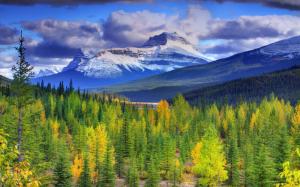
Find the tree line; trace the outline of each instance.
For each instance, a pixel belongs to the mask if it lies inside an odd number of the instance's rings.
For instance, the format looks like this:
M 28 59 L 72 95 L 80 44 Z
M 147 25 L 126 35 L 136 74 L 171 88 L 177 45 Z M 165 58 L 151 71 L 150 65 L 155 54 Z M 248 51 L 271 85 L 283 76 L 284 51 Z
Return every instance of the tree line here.
M 123 185 L 133 187 L 141 185 L 152 187 L 161 185 L 176 186 L 187 184 L 198 186 L 218 186 L 222 185 L 237 186 L 300 186 L 300 149 L 300 104 L 293 106 L 288 102 L 274 97 L 263 100 L 259 103 L 253 102 L 242 102 L 233 106 L 226 104 L 221 105 L 209 104 L 195 107 L 190 105 L 181 95 L 176 96 L 171 105 L 165 100 L 159 102 L 157 108 L 138 108 L 132 105 L 128 105 L 120 98 L 102 94 L 91 94 L 74 91 L 69 84 L 68 88 L 49 89 L 41 84 L 35 87 L 28 84 L 31 73 L 31 65 L 25 61 L 22 41 L 18 49 L 21 58 L 14 68 L 14 80 L 11 85 L 9 94 L 3 92 L 0 97 L 0 186 L 44 186 L 53 185 L 59 187 L 75 186 L 84 187 L 96 186 L 103 187 L 119 186 Z

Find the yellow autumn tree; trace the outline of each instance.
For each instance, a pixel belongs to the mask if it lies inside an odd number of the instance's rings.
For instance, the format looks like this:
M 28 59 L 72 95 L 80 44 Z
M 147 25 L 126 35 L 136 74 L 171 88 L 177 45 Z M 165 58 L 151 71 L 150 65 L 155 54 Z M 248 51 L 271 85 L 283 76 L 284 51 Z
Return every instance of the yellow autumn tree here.
M 285 162 L 283 165 L 283 170 L 280 174 L 280 177 L 285 180 L 284 181 L 283 183 L 280 183 L 275 186 L 280 187 L 293 187 L 300 186 L 300 170 L 292 167 L 290 162 Z M 300 150 L 298 149 L 297 148 L 296 152 L 298 156 L 299 158 L 300 156 Z
M 102 164 L 105 158 L 105 152 L 107 149 L 108 140 L 107 133 L 105 129 L 104 125 L 98 125 L 100 126 L 96 127 L 95 132 L 96 137 L 96 141 L 98 145 L 98 150 L 99 160 L 100 164 Z
M 200 159 L 201 150 L 203 145 L 202 142 L 198 142 L 195 146 L 191 152 L 191 155 L 194 166 L 195 165 L 199 163 L 200 163 L 201 160 Z
M 96 174 L 96 149 L 97 143 L 95 131 L 93 127 L 88 127 L 86 133 L 87 131 L 87 136 L 88 152 L 89 156 L 88 157 L 88 164 L 91 177 L 93 181 L 95 180 L 97 172 Z
M 256 112 L 253 113 L 250 119 L 250 129 L 252 130 L 257 126 L 259 113 L 260 112 L 258 108 L 256 111 Z
M 292 124 L 292 129 L 293 133 L 297 133 L 295 132 L 299 130 L 300 122 L 300 104 L 298 104 L 295 109 L 295 111 L 293 115 L 292 116 L 292 120 L 291 118 Z
M 226 162 L 225 155 L 223 150 L 223 146 L 214 128 L 208 128 L 204 136 L 200 142 L 198 142 L 192 151 L 191 155 L 193 160 L 193 171 L 196 176 L 199 177 L 198 184 L 202 186 L 217 186 L 221 184 L 228 178 L 226 168 Z
M 56 139 L 58 138 L 59 134 L 59 124 L 57 120 L 53 120 L 55 121 L 51 121 L 51 125 L 53 137 Z
M 169 130 L 170 117 L 171 115 L 169 105 L 167 101 L 166 100 L 162 100 L 158 103 L 157 107 L 158 119 L 159 121 L 163 126 L 166 130 Z
M 15 162 L 15 161 L 18 156 L 18 150 L 15 148 L 9 148 L 8 143 L 6 138 L 7 134 L 4 133 L 2 129 L 0 129 L 0 186 L 8 186 L 29 187 L 39 187 L 41 183 L 40 182 L 35 176 L 32 170 L 31 169 L 30 163 L 26 160 L 24 160 L 20 162 Z
M 292 124 L 291 128 L 291 132 L 295 145 L 299 145 L 300 143 L 300 104 L 298 104 L 295 108 L 294 114 L 292 115 L 291 120 Z
M 83 169 L 83 155 L 81 154 L 76 154 L 73 161 L 71 168 L 71 172 L 73 177 L 75 181 L 78 181 L 79 178 Z

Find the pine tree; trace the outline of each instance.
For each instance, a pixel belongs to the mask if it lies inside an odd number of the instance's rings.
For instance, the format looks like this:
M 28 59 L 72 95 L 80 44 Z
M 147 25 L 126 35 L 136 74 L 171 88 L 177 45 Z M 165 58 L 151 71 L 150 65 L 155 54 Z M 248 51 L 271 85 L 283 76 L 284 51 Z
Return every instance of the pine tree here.
M 148 172 L 148 178 L 146 182 L 146 187 L 157 187 L 160 179 L 159 174 L 159 172 L 156 166 L 155 160 L 152 155 L 152 158 L 151 156 L 150 161 L 147 172 Z
M 105 153 L 105 157 L 101 173 L 100 180 L 100 185 L 104 187 L 109 187 L 114 186 L 115 182 L 115 174 L 114 170 L 112 157 L 113 155 L 112 150 L 110 146 L 111 145 L 107 145 Z
M 170 173 L 172 166 L 175 155 L 175 147 L 173 145 L 173 141 L 172 143 L 169 137 L 168 139 L 166 139 L 163 145 L 163 150 L 164 150 L 162 154 L 162 158 L 161 167 L 162 171 L 164 171 L 164 178 L 167 179 L 170 175 Z
M 118 136 L 118 140 L 116 144 L 116 170 L 118 177 L 121 177 L 122 176 L 122 172 L 124 163 L 123 158 L 124 160 L 123 155 L 124 157 L 123 150 L 123 146 L 121 140 L 122 142 L 122 135 L 121 132 Z
M 71 182 L 72 176 L 70 172 L 70 167 L 68 163 L 69 161 L 65 156 L 61 155 L 60 155 L 58 160 L 54 169 L 54 183 L 55 187 L 69 187 L 71 186 Z
M 236 139 L 232 139 L 231 141 L 230 139 L 229 156 L 229 162 L 230 166 L 229 170 L 229 179 L 232 186 L 239 186 L 239 176 L 238 159 L 238 150 L 237 143 Z
M 256 156 L 256 169 L 255 171 L 256 173 L 259 186 L 264 186 L 268 187 L 269 186 L 273 186 L 276 176 L 276 169 L 275 171 L 276 166 L 274 163 L 272 156 L 271 158 L 271 153 L 269 152 L 269 148 L 262 144 L 260 144 L 258 150 L 258 152 Z
M 127 182 L 130 187 L 138 187 L 139 185 L 139 175 L 136 163 L 136 159 L 132 157 L 130 160 L 130 166 L 128 170 L 127 178 Z
M 74 90 L 73 84 L 73 80 L 71 79 L 69 83 L 69 93 L 72 93 Z
M 83 166 L 83 170 L 80 176 L 79 183 L 79 187 L 92 187 L 92 185 L 90 173 L 88 164 L 88 160 L 87 156 L 85 156 Z
M 228 158 L 229 170 L 229 182 L 230 182 L 232 186 L 239 186 L 239 170 L 238 165 L 239 157 L 238 152 L 237 135 L 236 135 L 234 127 L 231 125 L 229 131 L 229 138 L 228 136 L 229 142 Z
M 255 169 L 254 154 L 253 146 L 248 142 L 246 142 L 245 147 L 245 157 L 244 155 L 245 163 L 245 186 L 257 186 L 257 178 Z
M 24 42 L 25 40 L 21 31 L 21 35 L 19 41 L 19 47 L 16 48 L 19 54 L 19 59 L 12 69 L 13 73 L 13 79 L 11 87 L 12 87 L 12 92 L 15 97 L 16 104 L 18 111 L 18 143 L 17 145 L 19 154 L 18 159 L 20 163 L 23 159 L 22 141 L 23 139 L 23 123 L 24 107 L 29 104 L 31 96 L 32 96 L 32 90 L 29 84 L 30 79 L 33 75 L 33 67 L 26 61 L 25 56 L 25 51 Z

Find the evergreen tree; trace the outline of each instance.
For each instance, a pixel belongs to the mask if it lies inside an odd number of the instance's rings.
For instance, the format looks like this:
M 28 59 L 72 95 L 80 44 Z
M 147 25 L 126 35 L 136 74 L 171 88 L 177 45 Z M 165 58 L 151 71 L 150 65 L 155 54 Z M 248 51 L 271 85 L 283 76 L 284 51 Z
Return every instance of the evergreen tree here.
M 130 160 L 130 166 L 128 170 L 127 178 L 127 182 L 130 187 L 138 187 L 139 185 L 139 175 L 136 163 L 136 159 L 132 157 Z
M 255 170 L 254 153 L 253 147 L 248 141 L 245 145 L 245 154 L 244 158 L 245 162 L 245 186 L 257 186 L 256 172 Z
M 164 171 L 164 178 L 167 179 L 170 175 L 170 173 L 172 166 L 175 155 L 175 147 L 173 146 L 173 142 L 171 142 L 170 138 L 167 138 L 164 143 L 163 146 L 163 150 L 164 150 L 162 154 L 162 158 L 161 167 L 162 171 Z
M 88 160 L 87 156 L 85 156 L 83 166 L 83 170 L 80 176 L 79 181 L 79 187 L 92 187 L 91 176 L 90 177 L 90 172 L 88 164 Z
M 55 167 L 54 170 L 54 183 L 55 187 L 69 187 L 71 186 L 71 182 L 72 176 L 70 173 L 70 165 L 68 164 L 69 160 L 65 157 L 66 156 L 60 155 L 57 162 Z
M 229 146 L 228 155 L 229 173 L 229 182 L 230 182 L 232 186 L 239 186 L 239 181 L 240 177 L 239 175 L 238 160 L 239 162 L 238 148 L 237 137 L 233 126 L 231 126 L 229 131 Z
M 160 179 L 159 174 L 159 172 L 156 165 L 155 159 L 152 157 L 151 156 L 150 161 L 147 172 L 148 172 L 148 178 L 146 182 L 146 187 L 157 187 Z
M 275 171 L 276 166 L 274 163 L 272 156 L 271 158 L 271 153 L 269 152 L 269 148 L 262 144 L 260 144 L 258 150 L 258 152 L 256 156 L 256 168 L 255 172 L 257 176 L 257 181 L 259 186 L 264 186 L 268 187 L 269 186 L 273 186 L 275 181 L 276 175 L 276 169 Z
M 30 85 L 29 87 L 29 82 L 31 77 L 33 76 L 33 71 L 32 73 L 33 67 L 26 61 L 25 56 L 25 51 L 24 42 L 25 40 L 21 31 L 21 35 L 19 39 L 19 45 L 20 46 L 15 49 L 17 50 L 19 55 L 19 59 L 12 69 L 13 73 L 13 79 L 11 87 L 12 87 L 12 92 L 15 97 L 16 104 L 18 111 L 18 143 L 17 145 L 19 154 L 18 159 L 20 163 L 23 159 L 22 141 L 23 139 L 23 124 L 24 108 L 30 101 L 30 99 L 32 95 L 32 90 Z
M 100 179 L 100 186 L 107 187 L 109 187 L 114 186 L 115 182 L 115 174 L 114 170 L 112 157 L 113 155 L 112 150 L 109 144 L 106 147 L 104 163 L 102 169 Z

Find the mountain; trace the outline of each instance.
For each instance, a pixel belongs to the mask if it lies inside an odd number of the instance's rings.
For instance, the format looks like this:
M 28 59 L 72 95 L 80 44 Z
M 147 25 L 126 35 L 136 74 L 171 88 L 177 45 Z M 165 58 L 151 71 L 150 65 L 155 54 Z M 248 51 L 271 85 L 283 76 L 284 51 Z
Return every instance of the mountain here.
M 294 104 L 300 99 L 300 66 L 297 67 L 293 67 L 287 70 L 284 70 L 249 78 L 236 80 L 228 82 L 223 84 L 211 86 L 195 90 L 184 94 L 185 99 L 193 104 L 206 103 L 221 102 L 226 102 L 234 104 L 240 101 L 259 101 L 266 97 L 270 96 L 273 92 L 277 97 L 287 100 Z
M 218 84 L 237 79 L 255 76 L 270 72 L 286 69 L 300 64 L 300 36 L 298 36 L 271 44 L 257 49 L 237 54 L 230 57 L 218 60 L 207 64 L 191 66 L 178 69 L 158 75 L 124 84 L 122 84 L 106 88 L 105 90 L 112 92 L 119 93 L 134 101 L 158 101 L 164 98 L 171 98 L 177 93 L 187 92 L 195 89 Z M 101 89 L 93 91 L 102 91 Z
M 10 84 L 11 80 L 1 75 L 0 76 L 0 87 L 5 86 L 9 84 Z
M 86 88 L 100 87 L 134 80 L 184 67 L 193 65 L 204 64 L 210 60 L 205 58 L 194 46 L 185 39 L 176 33 L 165 33 L 149 38 L 142 47 L 114 48 L 102 50 L 96 54 L 91 56 L 86 56 L 85 54 L 81 53 L 75 56 L 68 66 L 64 68 L 62 72 L 47 76 L 40 77 L 33 80 L 33 82 L 38 82 L 42 80 L 46 83 L 49 83 L 57 85 L 60 81 L 68 81 L 72 79 L 75 87 Z
M 58 67 L 54 67 L 50 69 L 49 68 L 37 70 L 34 72 L 34 77 L 38 78 L 39 77 L 47 76 L 55 74 L 61 72 L 61 69 L 57 68 Z

